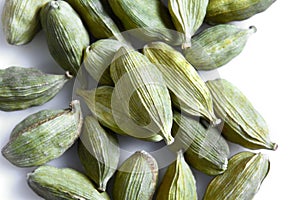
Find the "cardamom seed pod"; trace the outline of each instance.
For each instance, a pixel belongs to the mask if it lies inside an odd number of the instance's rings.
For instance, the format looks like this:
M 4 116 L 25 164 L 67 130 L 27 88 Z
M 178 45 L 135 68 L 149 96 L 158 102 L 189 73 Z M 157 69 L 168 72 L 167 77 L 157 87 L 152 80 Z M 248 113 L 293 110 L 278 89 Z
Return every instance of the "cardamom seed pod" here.
M 263 181 L 266 177 L 269 171 L 270 167 L 270 163 L 266 156 L 260 153 L 257 154 L 249 152 L 242 152 L 235 155 L 229 160 L 228 167 L 227 171 L 222 174 L 215 177 L 210 183 L 207 188 L 206 192 L 204 196 L 204 200 L 226 199 L 231 200 L 239 200 L 252 199 L 258 191 Z
M 209 175 L 215 175 L 223 173 L 227 168 L 228 159 L 229 153 L 229 147 L 225 139 L 221 135 L 220 131 L 218 129 L 210 127 L 207 130 L 198 120 L 200 119 L 188 117 L 179 113 L 180 112 L 174 112 L 174 121 L 172 129 L 172 135 L 175 136 L 175 141 L 171 147 L 171 149 L 176 149 L 177 151 L 181 149 L 185 150 L 185 156 L 186 160 L 192 167 Z
M 49 50 L 52 56 L 59 65 L 64 69 L 70 71 L 74 75 L 79 71 L 83 57 L 83 53 L 84 49 L 88 46 L 90 41 L 88 33 L 85 28 L 79 16 L 68 3 L 64 1 L 59 0 L 57 1 L 51 1 L 44 6 L 41 10 L 40 16 L 43 29 L 45 31 Z
M 222 25 L 217 25 L 213 27 L 207 29 L 193 38 L 192 41 L 192 47 L 184 50 L 184 54 L 187 60 L 198 70 L 210 70 L 215 69 L 224 65 L 230 61 L 242 52 L 250 35 L 256 32 L 256 28 L 253 26 L 249 27 L 249 29 L 244 29 L 239 27 L 235 25 L 227 24 Z
M 50 1 L 48 0 L 38 0 L 40 1 L 32 0 L 6 0 L 3 7 L 2 16 L 2 25 L 4 34 L 8 43 L 14 45 L 23 45 L 29 43 L 40 29 L 41 28 L 39 18 L 39 12 L 43 5 Z
M 222 133 L 226 139 L 230 141 L 238 144 L 247 148 L 254 149 L 264 149 L 277 150 L 277 144 L 271 142 L 269 136 L 268 126 L 263 118 L 239 89 L 225 79 L 217 79 L 215 80 L 207 81 L 206 84 L 210 90 L 213 97 L 214 104 L 214 108 L 217 115 L 224 121 L 224 125 Z
M 232 0 L 210 0 L 207 9 L 205 21 L 209 23 L 214 24 L 225 23 L 233 21 L 239 21 L 247 19 L 255 15 L 264 11 L 270 7 L 276 0 L 238 0 L 240 1 Z
M 158 166 L 156 161 L 151 155 L 144 151 L 138 151 L 131 156 L 122 164 L 117 173 L 116 176 L 113 189 L 113 200 L 139 200 L 141 199 L 146 200 L 151 200 L 153 195 L 154 194 L 158 179 Z
M 116 54 L 115 58 L 110 67 L 111 75 L 115 85 L 112 101 L 112 111 L 117 110 L 123 110 L 130 120 L 126 122 L 123 119 L 117 122 L 119 126 L 122 125 L 120 128 L 124 129 L 126 133 L 131 134 L 137 137 L 143 137 L 148 138 L 158 134 L 162 136 L 167 144 L 171 144 L 174 139 L 171 135 L 172 120 L 172 109 L 170 96 L 167 87 L 159 70 L 143 54 L 128 48 L 121 47 Z M 147 135 L 146 133 L 137 131 L 131 132 L 130 126 L 136 126 L 136 128 L 142 127 L 149 130 Z
M 184 157 L 182 151 L 177 152 L 177 159 L 174 163 L 169 166 L 162 180 L 162 182 L 158 190 L 157 196 L 156 200 L 197 200 L 197 194 L 196 181 L 190 168 L 188 164 L 185 162 Z
M 10 67 L 0 71 L 0 110 L 8 111 L 12 111 L 25 109 L 34 106 L 41 105 L 47 102 L 53 98 L 62 88 L 67 81 L 73 77 L 67 71 L 65 75 L 46 74 L 35 68 Z
M 79 101 L 75 100 L 71 102 L 69 109 L 61 110 L 43 110 L 29 116 L 19 123 L 12 131 L 9 142 L 6 145 L 2 150 L 3 156 L 13 164 L 20 167 L 29 167 L 42 165 L 62 155 L 76 140 L 79 136 L 82 124 L 82 115 Z
M 87 199 L 92 200 L 110 200 L 108 194 L 104 192 L 100 193 L 95 189 L 93 183 L 86 176 L 79 172 L 75 170 L 70 168 L 66 168 L 60 169 L 50 166 L 41 166 L 27 175 L 27 182 L 31 189 L 38 195 L 47 200 L 59 200 L 63 199 L 70 200 L 77 200 L 81 199 L 83 200 Z
M 83 131 L 80 137 L 78 148 L 78 154 L 81 162 L 87 174 L 97 185 L 99 191 L 105 191 L 107 183 L 113 175 L 117 169 L 120 155 L 120 151 L 117 138 L 110 134 L 100 126 L 99 122 L 92 116 L 87 116 L 84 121 Z
M 200 27 L 202 24 L 205 16 L 208 3 L 209 0 L 179 0 L 181 1 L 175 0 L 169 0 L 168 6 L 175 26 L 178 31 L 184 33 L 184 38 L 183 40 L 182 49 L 185 49 L 191 47 L 191 39 L 192 37 Z
M 214 124 L 218 123 L 213 111 L 213 104 L 211 95 L 203 80 L 200 77 L 197 72 L 189 62 L 177 51 L 170 46 L 161 42 L 154 42 L 149 44 L 144 47 L 143 52 L 148 58 L 151 62 L 155 64 L 162 74 L 169 90 L 171 91 L 171 95 L 174 106 L 191 115 L 203 117 Z

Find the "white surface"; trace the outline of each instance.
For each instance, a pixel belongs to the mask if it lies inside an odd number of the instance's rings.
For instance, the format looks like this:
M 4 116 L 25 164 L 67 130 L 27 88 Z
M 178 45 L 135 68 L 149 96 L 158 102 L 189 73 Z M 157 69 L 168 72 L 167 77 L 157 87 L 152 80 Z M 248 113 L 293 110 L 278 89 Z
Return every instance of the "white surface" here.
M 252 102 L 268 123 L 272 140 L 280 145 L 276 152 L 268 151 L 261 151 L 269 155 L 271 163 L 271 169 L 254 200 L 282 199 L 299 199 L 297 182 L 300 178 L 298 171 L 299 161 L 298 145 L 300 137 L 298 128 L 299 120 L 300 102 L 299 89 L 300 85 L 299 76 L 300 71 L 299 58 L 300 33 L 298 26 L 300 17 L 296 15 L 300 6 L 299 1 L 292 0 L 288 1 L 278 1 L 265 12 L 238 24 L 245 27 L 255 25 L 258 30 L 249 40 L 243 52 L 236 58 L 218 71 L 222 77 L 237 85 Z M 15 65 L 26 67 L 37 67 L 48 73 L 64 73 L 51 57 L 48 51 L 44 35 L 41 31 L 30 44 L 19 47 L 9 46 L 5 40 L 1 29 L 0 36 L 0 69 Z M 12 165 L 0 155 L 0 198 L 4 200 L 20 200 L 39 199 L 29 188 L 26 183 L 26 174 L 34 168 L 22 169 Z M 24 111 L 10 112 L 0 112 L 0 145 L 1 149 L 7 142 L 10 133 L 14 126 L 28 115 L 43 109 L 58 109 L 67 107 L 71 98 L 73 82 L 69 82 L 64 88 L 53 100 L 40 107 L 34 107 Z M 59 167 L 71 167 L 81 170 L 76 153 L 76 147 L 74 147 L 61 158 L 50 163 Z M 209 181 L 201 174 L 197 174 L 198 188 L 203 191 L 205 186 L 202 180 Z M 234 152 L 241 149 L 232 144 L 230 149 Z M 4 0 L 0 0 L 0 7 L 2 12 Z M 125 141 L 122 145 L 128 144 Z

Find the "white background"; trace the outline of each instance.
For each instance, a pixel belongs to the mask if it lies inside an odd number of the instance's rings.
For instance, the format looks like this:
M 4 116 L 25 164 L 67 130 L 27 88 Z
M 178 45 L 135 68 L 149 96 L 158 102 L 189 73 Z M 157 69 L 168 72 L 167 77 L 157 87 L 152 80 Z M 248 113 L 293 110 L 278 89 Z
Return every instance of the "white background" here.
M 299 52 L 300 40 L 299 21 L 300 17 L 295 15 L 299 11 L 300 1 L 292 0 L 285 1 L 279 0 L 265 12 L 242 22 L 236 23 L 244 27 L 255 25 L 258 30 L 249 40 L 244 50 L 240 55 L 225 66 L 218 70 L 221 76 L 238 86 L 265 118 L 269 126 L 271 139 L 280 146 L 276 152 L 268 151 L 261 151 L 268 154 L 271 162 L 271 169 L 254 200 L 295 199 L 300 199 L 297 183 L 300 178 L 298 171 L 299 163 L 299 148 L 300 132 L 298 128 L 300 123 L 299 110 L 300 94 L 299 68 L 300 50 Z M 44 32 L 40 32 L 30 44 L 19 47 L 7 45 L 1 29 L 0 34 L 0 68 L 3 69 L 12 66 L 37 67 L 45 72 L 63 74 L 63 70 L 56 64 L 49 54 L 45 40 Z M 0 155 L 0 198 L 4 200 L 20 200 L 39 199 L 29 188 L 26 183 L 26 174 L 34 168 L 24 169 L 13 166 Z M 54 99 L 42 106 L 31 108 L 25 111 L 7 112 L 0 111 L 0 145 L 1 149 L 7 142 L 10 133 L 14 126 L 28 115 L 43 109 L 58 109 L 67 107 L 71 99 L 73 82 L 69 82 L 64 88 Z M 63 157 L 50 163 L 59 167 L 71 167 L 81 170 L 76 151 L 76 147 L 71 148 Z M 205 188 L 205 182 L 209 180 L 200 173 L 197 173 L 197 186 L 201 193 Z M 231 145 L 232 153 L 241 149 L 235 145 Z M 2 13 L 4 0 L 0 0 L 0 9 Z

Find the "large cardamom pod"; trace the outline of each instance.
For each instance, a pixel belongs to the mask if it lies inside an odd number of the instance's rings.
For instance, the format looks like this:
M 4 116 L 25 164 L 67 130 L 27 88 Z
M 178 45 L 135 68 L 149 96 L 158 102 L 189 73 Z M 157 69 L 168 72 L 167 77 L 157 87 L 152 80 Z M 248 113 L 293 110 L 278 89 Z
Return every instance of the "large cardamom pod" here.
M 125 40 L 121 34 L 117 26 L 114 22 L 106 12 L 102 4 L 99 0 L 67 0 L 68 3 L 79 13 L 83 20 L 87 25 L 90 32 L 96 39 L 114 37 L 118 40 L 121 41 L 125 41 Z
M 196 116 L 202 116 L 209 121 L 215 123 L 218 121 L 215 116 L 213 110 L 213 104 L 211 95 L 203 80 L 200 77 L 197 72 L 189 62 L 177 51 L 170 46 L 161 42 L 153 42 L 153 43 L 146 45 L 143 50 L 144 53 L 152 63 L 156 64 L 157 68 L 159 69 L 165 80 L 168 88 L 171 92 L 172 101 L 174 106 L 189 114 Z
M 184 50 L 184 54 L 187 60 L 198 70 L 210 70 L 215 69 L 224 65 L 241 53 L 246 43 L 249 36 L 256 32 L 256 28 L 253 26 L 249 27 L 249 29 L 244 29 L 239 27 L 235 25 L 227 24 L 222 25 L 217 25 L 213 27 L 207 29 L 192 39 L 192 47 Z
M 199 122 L 197 118 L 194 119 L 183 115 L 177 112 L 174 112 L 174 121 L 172 131 L 172 135 L 176 136 L 175 141 L 172 146 L 172 149 L 181 149 L 186 150 L 185 155 L 186 160 L 192 167 L 209 175 L 215 175 L 223 173 L 227 169 L 227 165 L 229 153 L 229 148 L 227 143 L 223 137 L 218 129 L 210 127 L 207 129 Z
M 167 9 L 160 0 L 149 0 L 145 1 L 135 0 L 109 0 L 110 5 L 115 13 L 123 23 L 124 27 L 128 30 L 133 29 L 137 29 L 131 32 L 144 41 L 151 41 L 162 40 L 171 44 L 176 45 L 181 43 L 180 39 L 180 35 L 174 31 L 170 30 L 174 28 Z
M 128 116 L 121 110 L 114 110 L 113 114 L 111 106 L 111 100 L 114 88 L 109 86 L 102 86 L 92 90 L 77 90 L 77 94 L 81 96 L 93 114 L 99 121 L 102 125 L 108 128 L 114 132 L 123 135 L 129 135 L 136 136 L 129 133 L 136 131 L 136 127 L 133 126 L 131 131 L 127 134 L 118 126 L 116 121 L 123 121 L 121 120 L 127 121 Z M 146 138 L 145 137 L 135 138 L 147 141 L 156 142 L 160 141 L 164 138 L 157 134 Z M 146 129 L 142 129 L 141 132 L 147 132 L 144 134 L 152 134 Z M 130 126 L 127 128 L 131 128 Z M 140 127 L 139 131 L 141 130 Z
M 225 23 L 233 21 L 238 21 L 246 19 L 251 17 L 254 15 L 264 11 L 272 5 L 276 0 L 238 0 L 240 1 L 232 0 L 210 0 L 207 9 L 206 16 L 205 20 L 209 23 L 213 24 L 220 23 Z
M 178 31 L 183 33 L 184 37 L 182 47 L 184 49 L 191 47 L 191 39 L 192 37 L 200 27 L 202 24 L 205 16 L 208 3 L 209 0 L 169 0 L 168 6 L 175 26 Z
M 146 56 L 136 51 L 127 48 L 121 47 L 116 54 L 115 58 L 110 67 L 111 76 L 115 84 L 114 92 L 112 98 L 112 111 L 117 110 L 123 110 L 130 120 L 128 121 L 121 120 L 116 123 L 127 133 L 127 128 L 133 125 L 134 126 L 148 129 L 150 134 L 146 134 L 137 130 L 131 133 L 131 129 L 128 129 L 128 133 L 132 134 L 137 137 L 143 137 L 148 138 L 158 134 L 162 136 L 167 144 L 171 144 L 174 140 L 171 135 L 172 119 L 172 109 L 170 96 L 166 85 L 161 74 L 154 64 L 149 61 Z
M 215 80 L 207 81 L 206 83 L 212 94 L 214 103 L 214 108 L 216 113 L 224 122 L 224 126 L 222 132 L 225 138 L 232 142 L 236 143 L 250 149 L 264 149 L 277 150 L 277 144 L 271 142 L 269 137 L 269 133 L 267 125 L 263 118 L 239 89 L 232 84 L 226 80 L 222 79 L 217 79 Z
M 74 75 L 79 71 L 83 57 L 83 52 L 85 48 L 89 45 L 89 36 L 79 16 L 67 2 L 59 0 L 55 1 L 51 1 L 42 8 L 40 15 L 43 29 L 45 31 L 49 50 L 52 56 L 59 65 L 64 69 L 70 71 Z
M 19 123 L 13 130 L 11 134 L 10 139 L 6 146 L 2 150 L 2 155 L 13 164 L 20 167 L 29 167 L 42 165 L 62 155 L 76 140 L 79 136 L 82 124 L 82 115 L 79 101 L 75 100 L 71 102 L 69 109 L 61 110 L 43 110 L 29 116 Z
M 116 175 L 115 181 L 113 189 L 113 199 L 116 200 L 151 200 L 156 188 L 157 183 L 158 179 L 158 166 L 156 161 L 151 155 L 144 151 L 140 151 L 135 153 L 124 162 L 119 169 Z
M 38 195 L 47 200 L 83 200 L 108 200 L 110 199 L 107 193 L 99 193 L 94 187 L 93 183 L 86 176 L 79 172 L 75 170 L 70 168 L 66 168 L 60 169 L 50 166 L 41 166 L 28 174 L 27 182 L 31 189 Z
M 50 100 L 61 90 L 64 85 L 72 76 L 68 72 L 64 75 L 47 74 L 35 68 L 10 67 L 0 71 L 0 110 L 11 111 L 25 109 L 32 106 L 42 105 Z
M 270 163 L 267 157 L 260 153 L 257 154 L 249 152 L 242 152 L 235 155 L 229 160 L 227 172 L 226 170 L 223 174 L 219 175 L 212 180 L 208 186 L 206 192 L 204 196 L 204 200 L 226 199 L 229 200 L 244 200 L 253 199 L 254 195 L 259 191 L 260 186 L 267 175 L 269 171 L 270 167 Z
M 117 169 L 120 155 L 120 151 L 117 138 L 110 134 L 100 126 L 99 122 L 92 116 L 87 116 L 84 121 L 83 131 L 80 137 L 80 141 L 78 147 L 78 153 L 82 164 L 85 169 L 87 174 L 97 185 L 100 191 L 105 191 L 107 183 L 113 175 Z
M 14 45 L 22 45 L 27 43 L 31 41 L 35 35 L 40 29 L 39 12 L 43 5 L 51 0 L 6 0 L 3 8 L 2 15 L 2 21 L 3 31 L 6 37 L 7 43 Z
M 193 174 L 188 164 L 185 162 L 184 157 L 182 151 L 177 152 L 177 159 L 174 163 L 169 166 L 162 180 L 162 182 L 158 190 L 157 196 L 156 200 L 197 200 L 197 193 L 196 182 Z

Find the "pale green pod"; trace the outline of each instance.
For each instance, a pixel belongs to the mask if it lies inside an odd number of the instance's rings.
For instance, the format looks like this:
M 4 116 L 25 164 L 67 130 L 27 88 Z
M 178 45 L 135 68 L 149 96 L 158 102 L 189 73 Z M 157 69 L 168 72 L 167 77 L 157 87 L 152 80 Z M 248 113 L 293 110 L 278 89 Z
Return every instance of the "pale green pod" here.
M 217 115 L 224 121 L 224 125 L 222 133 L 226 139 L 230 141 L 238 144 L 247 148 L 254 149 L 262 149 L 277 150 L 277 144 L 271 142 L 269 136 L 269 132 L 268 127 L 264 119 L 254 107 L 251 103 L 241 91 L 231 83 L 224 79 L 217 79 L 215 80 L 207 81 L 206 83 L 212 94 L 214 103 L 214 108 Z
M 173 21 L 175 26 L 178 31 L 183 33 L 184 35 L 182 47 L 184 49 L 191 47 L 191 39 L 192 37 L 200 27 L 202 25 L 204 18 L 206 14 L 206 11 L 209 0 L 169 0 L 168 3 L 168 7 Z
M 43 5 L 51 0 L 5 0 L 5 1 L 2 13 L 2 25 L 4 34 L 8 43 L 14 45 L 21 45 L 29 43 L 33 39 L 37 32 L 41 29 L 39 17 L 39 12 Z
M 106 192 L 99 193 L 90 180 L 83 174 L 73 169 L 69 168 L 64 168 L 60 169 L 50 166 L 41 166 L 27 175 L 27 182 L 30 187 L 36 194 L 40 196 L 46 200 L 104 200 L 111 200 Z
M 41 105 L 47 102 L 56 96 L 56 95 L 62 88 L 68 80 L 72 78 L 72 77 L 67 71 L 65 75 L 46 74 L 35 68 L 10 67 L 0 71 L 0 110 L 7 111 L 12 111 L 25 109 L 30 107 L 35 106 Z
M 74 75 L 77 73 L 81 65 L 83 58 L 83 52 L 90 42 L 88 33 L 83 24 L 80 18 L 73 8 L 65 1 L 57 0 L 59 1 L 52 1 L 46 4 L 42 9 L 40 14 L 42 26 L 44 31 L 45 31 L 49 50 L 52 56 L 59 65 L 64 69 L 70 71 Z
M 162 40 L 173 45 L 177 45 L 181 43 L 180 34 L 176 33 L 176 31 L 172 31 L 174 28 L 168 10 L 162 3 L 160 0 L 149 0 L 145 1 L 135 0 L 109 0 L 110 5 L 114 12 L 122 22 L 124 26 L 127 30 L 136 29 L 130 33 L 132 33 L 144 41 L 151 41 Z
M 189 166 L 185 161 L 182 151 L 177 152 L 177 157 L 176 161 L 169 166 L 163 178 L 160 186 L 159 187 L 156 200 L 197 200 L 197 194 L 196 181 L 192 172 Z
M 115 119 L 119 119 L 117 121 L 122 121 L 120 120 L 128 121 L 126 120 L 125 120 L 128 116 L 123 112 L 120 110 L 115 110 L 113 115 L 111 105 L 111 100 L 114 88 L 109 86 L 102 86 L 92 90 L 77 90 L 77 94 L 81 96 L 84 100 L 90 110 L 93 114 L 99 121 L 101 124 L 114 132 L 123 135 L 131 135 L 133 134 L 128 134 L 123 130 L 119 127 Z M 139 137 L 141 138 L 136 137 L 137 139 L 141 139 L 146 141 L 157 142 L 161 141 L 163 138 L 159 135 L 155 135 L 147 138 L 143 137 Z M 131 131 L 136 131 L 135 127 L 133 127 Z M 148 131 L 144 129 L 143 132 L 144 132 Z
M 203 200 L 214 200 L 218 199 L 235 200 L 248 200 L 253 199 L 255 195 L 258 191 L 263 181 L 266 177 L 269 171 L 270 167 L 270 163 L 267 157 L 260 153 L 256 154 L 251 152 L 242 152 L 235 155 L 229 160 L 227 172 L 226 170 L 223 174 L 217 176 L 212 180 L 208 186 L 205 194 Z
M 116 200 L 151 200 L 155 191 L 158 179 L 158 166 L 156 161 L 151 155 L 144 151 L 138 151 L 131 156 L 126 160 L 124 162 L 119 169 L 116 176 L 113 188 L 113 199 Z
M 125 43 L 125 40 L 121 34 L 119 29 L 112 19 L 110 17 L 106 12 L 102 4 L 99 0 L 67 0 L 68 3 L 78 12 L 88 28 L 90 33 L 97 39 L 114 37 L 116 39 L 120 41 L 124 41 Z
M 232 0 L 210 0 L 207 9 L 205 21 L 209 23 L 214 24 L 225 23 L 233 21 L 239 21 L 247 19 L 255 15 L 264 11 L 270 7 L 276 0 L 238 0 L 240 1 Z
M 228 159 L 230 151 L 229 152 L 229 147 L 225 139 L 221 135 L 220 131 L 216 128 L 209 127 L 207 130 L 199 121 L 199 118 L 192 118 L 184 115 L 178 112 L 174 112 L 174 121 L 172 131 L 172 135 L 175 136 L 175 141 L 173 144 L 172 149 L 180 150 L 181 149 L 185 150 L 185 157 L 188 164 L 196 169 L 205 173 L 209 175 L 215 175 L 223 173 L 227 168 Z
M 154 42 L 149 44 L 144 47 L 143 52 L 148 58 L 151 62 L 155 64 L 160 71 L 163 76 L 168 88 L 171 92 L 172 101 L 175 107 L 181 109 L 182 111 L 195 116 L 200 116 L 213 123 L 215 125 L 218 121 L 215 116 L 213 110 L 213 104 L 211 95 L 203 80 L 200 77 L 197 72 L 189 62 L 177 51 L 170 46 L 161 42 Z
M 128 48 L 121 47 L 118 51 L 110 67 L 111 75 L 115 85 L 112 101 L 112 110 L 122 110 L 127 115 L 128 121 L 120 120 L 119 119 L 118 124 L 128 134 L 133 134 L 131 136 L 148 138 L 158 134 L 162 136 L 167 144 L 171 144 L 174 139 L 171 135 L 172 120 L 172 114 L 171 99 L 167 87 L 159 70 L 143 54 Z M 126 131 L 131 126 L 136 126 L 136 131 L 131 132 L 131 128 Z M 147 129 L 147 132 L 141 132 L 142 129 Z
M 95 118 L 91 116 L 87 116 L 84 121 L 83 131 L 80 137 L 78 148 L 78 153 L 80 160 L 82 164 L 85 169 L 87 175 L 97 184 L 98 190 L 102 191 L 106 190 L 107 183 L 115 172 L 118 166 L 120 154 L 119 144 L 117 138 L 112 135 L 104 129 L 103 129 L 99 123 Z
M 42 165 L 54 159 L 59 157 L 68 149 L 69 149 L 79 136 L 82 124 L 82 115 L 79 100 L 75 100 L 70 103 L 70 108 L 63 110 L 43 110 L 29 116 L 19 123 L 13 130 L 8 143 L 3 147 L 2 152 L 3 156 L 13 164 L 20 167 L 29 167 Z
M 192 38 L 192 48 L 185 49 L 184 54 L 187 60 L 198 70 L 211 70 L 215 69 L 224 65 L 240 54 L 244 48 L 249 37 L 251 35 L 256 32 L 256 28 L 253 26 L 251 26 L 247 29 L 241 28 L 235 25 L 227 24 L 222 25 L 217 25 L 213 27 L 207 29 L 202 32 L 196 36 Z

